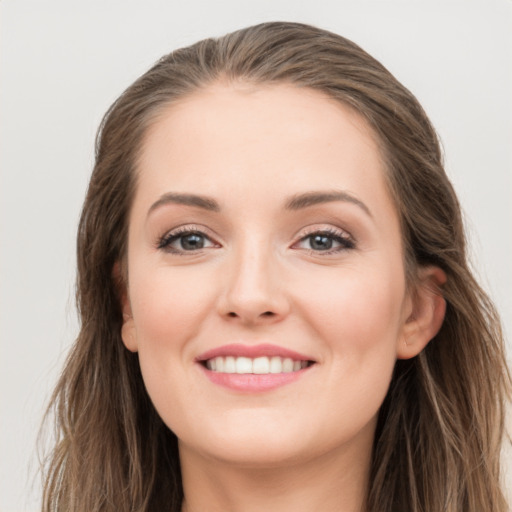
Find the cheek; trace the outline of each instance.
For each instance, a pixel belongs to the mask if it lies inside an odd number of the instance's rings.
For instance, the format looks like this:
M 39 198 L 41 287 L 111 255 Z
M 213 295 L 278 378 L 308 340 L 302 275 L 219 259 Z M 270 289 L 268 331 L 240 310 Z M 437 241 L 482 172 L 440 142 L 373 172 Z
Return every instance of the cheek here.
M 377 365 L 380 357 L 393 364 L 396 357 L 396 343 L 401 331 L 403 303 L 405 292 L 405 283 L 402 273 L 395 271 L 385 271 L 376 266 L 372 268 L 367 266 L 363 269 L 351 268 L 340 269 L 338 275 L 332 273 L 323 277 L 318 275 L 314 287 L 308 286 L 301 295 L 307 299 L 302 302 L 302 314 L 307 317 L 309 326 L 316 330 L 315 334 L 326 341 L 333 359 L 341 359 L 344 365 L 353 364 L 360 368 L 363 361 Z
M 321 434 L 326 439 L 354 435 L 364 425 L 372 425 L 388 390 L 396 360 L 396 345 L 400 332 L 405 284 L 400 272 L 386 271 L 378 266 L 361 268 L 326 269 L 303 277 L 295 289 L 296 304 L 300 306 L 301 330 L 307 332 L 311 339 L 315 339 L 322 350 L 323 375 L 321 392 L 313 388 L 308 399 L 315 406 L 315 415 L 327 418 Z
M 130 294 L 132 301 L 132 311 L 135 322 L 139 361 L 145 385 L 153 403 L 158 412 L 170 428 L 174 430 L 176 418 L 180 421 L 187 417 L 189 406 L 187 399 L 191 392 L 188 372 L 193 358 L 191 352 L 202 324 L 214 306 L 214 286 L 207 286 L 208 276 L 198 272 L 188 272 L 184 269 L 164 267 L 150 271 L 147 266 L 139 271 L 134 268 L 130 275 Z
M 132 300 L 132 309 L 137 330 L 137 337 L 139 341 L 139 350 L 150 350 L 157 347 L 175 351 L 187 340 L 194 337 L 200 325 L 200 319 L 210 311 L 213 306 L 214 295 L 213 288 L 208 282 L 208 276 L 203 273 L 186 271 L 164 267 L 153 271 L 142 270 L 139 275 L 135 272 L 131 275 L 130 288 L 130 293 Z

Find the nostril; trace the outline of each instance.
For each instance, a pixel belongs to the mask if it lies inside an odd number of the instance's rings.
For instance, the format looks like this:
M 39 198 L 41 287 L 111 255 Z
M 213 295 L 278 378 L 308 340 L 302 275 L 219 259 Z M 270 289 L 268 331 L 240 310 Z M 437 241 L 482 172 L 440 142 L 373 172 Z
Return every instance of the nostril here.
M 260 316 L 265 317 L 271 317 L 275 316 L 275 313 L 271 311 L 262 312 Z M 239 315 L 235 312 L 230 312 L 226 315 L 232 318 L 237 318 Z

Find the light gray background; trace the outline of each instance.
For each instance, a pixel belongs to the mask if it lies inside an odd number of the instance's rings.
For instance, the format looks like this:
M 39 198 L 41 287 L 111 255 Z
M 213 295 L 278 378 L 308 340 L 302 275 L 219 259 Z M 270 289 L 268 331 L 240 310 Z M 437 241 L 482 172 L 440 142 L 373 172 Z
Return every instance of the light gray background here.
M 38 507 L 40 490 L 34 446 L 43 407 L 77 329 L 74 307 L 74 239 L 79 211 L 92 165 L 94 135 L 103 113 L 122 90 L 164 53 L 207 36 L 219 35 L 240 27 L 267 20 L 293 20 L 315 24 L 351 38 L 383 62 L 419 98 L 438 129 L 445 148 L 448 172 L 454 181 L 467 216 L 475 264 L 484 285 L 490 292 L 502 313 L 510 338 L 512 325 L 512 0 L 313 0 L 205 1 L 109 0 L 1 0 L 1 170 L 0 181 L 1 276 L 0 301 L 0 512 L 36 511 Z

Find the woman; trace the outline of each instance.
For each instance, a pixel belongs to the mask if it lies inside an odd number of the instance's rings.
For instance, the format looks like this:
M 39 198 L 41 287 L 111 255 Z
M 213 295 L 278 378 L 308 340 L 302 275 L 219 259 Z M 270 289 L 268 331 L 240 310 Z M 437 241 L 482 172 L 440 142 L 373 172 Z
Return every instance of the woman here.
M 291 23 L 267 23 L 195 44 L 167 55 L 123 93 L 106 115 L 98 137 L 96 161 L 78 233 L 78 301 L 82 328 L 53 397 L 60 435 L 49 462 L 43 510 L 90 511 L 320 510 L 325 511 L 506 511 L 506 504 L 500 488 L 500 451 L 504 428 L 504 409 L 510 385 L 498 316 L 468 269 L 460 207 L 444 171 L 436 133 L 415 98 L 381 65 L 352 42 L 317 28 Z

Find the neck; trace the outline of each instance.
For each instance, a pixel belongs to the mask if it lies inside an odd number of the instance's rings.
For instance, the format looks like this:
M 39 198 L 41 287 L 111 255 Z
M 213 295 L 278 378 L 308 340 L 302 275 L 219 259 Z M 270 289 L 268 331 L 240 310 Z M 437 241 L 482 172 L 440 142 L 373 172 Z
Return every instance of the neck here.
M 267 512 L 311 512 L 320 510 L 324 512 L 364 512 L 371 458 L 371 448 L 367 446 L 365 451 L 361 452 L 360 446 L 355 450 L 350 448 L 344 453 L 330 452 L 305 462 L 262 469 L 231 464 L 227 462 L 206 458 L 180 445 L 184 498 L 182 512 Z

